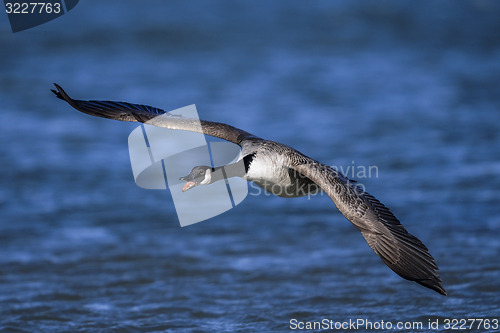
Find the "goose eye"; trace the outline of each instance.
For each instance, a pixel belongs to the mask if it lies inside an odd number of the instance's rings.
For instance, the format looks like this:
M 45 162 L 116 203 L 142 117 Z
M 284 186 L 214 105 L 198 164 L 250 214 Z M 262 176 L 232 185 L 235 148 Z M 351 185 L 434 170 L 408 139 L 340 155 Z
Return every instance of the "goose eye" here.
M 199 174 L 200 172 L 200 176 L 201 175 L 205 173 L 205 170 L 200 170 Z

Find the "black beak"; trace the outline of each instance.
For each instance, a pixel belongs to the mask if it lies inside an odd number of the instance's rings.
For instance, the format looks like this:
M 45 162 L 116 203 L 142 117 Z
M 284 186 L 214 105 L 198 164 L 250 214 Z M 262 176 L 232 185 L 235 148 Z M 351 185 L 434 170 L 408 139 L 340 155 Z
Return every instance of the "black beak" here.
M 184 181 L 194 181 L 194 177 L 190 174 L 187 175 L 182 177 L 181 176 L 179 180 Z

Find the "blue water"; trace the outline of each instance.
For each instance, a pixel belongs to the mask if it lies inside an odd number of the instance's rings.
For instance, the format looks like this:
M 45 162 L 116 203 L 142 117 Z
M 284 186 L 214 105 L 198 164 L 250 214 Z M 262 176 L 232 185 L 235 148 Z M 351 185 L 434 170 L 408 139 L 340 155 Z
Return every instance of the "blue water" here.
M 250 332 L 290 331 L 289 321 L 352 320 L 423 322 L 424 327 L 403 332 L 426 331 L 427 322 L 438 320 L 442 328 L 446 318 L 500 318 L 500 37 L 500 3 L 492 1 L 445 1 L 401 2 L 397 1 L 251 2 L 156 1 L 138 2 L 86 0 L 79 3 L 70 13 L 40 27 L 12 35 L 5 14 L 0 20 L 0 163 L 0 331 L 27 332 L 85 331 L 128 332 Z M 357 180 L 395 212 L 406 228 L 426 244 L 440 267 L 447 298 L 395 275 L 373 254 L 357 230 L 346 221 L 327 197 L 288 199 L 266 196 L 250 196 L 232 211 L 198 224 L 180 229 L 169 192 L 139 189 L 133 181 L 126 138 L 136 124 L 93 118 L 73 110 L 50 93 L 52 81 L 61 84 L 74 98 L 121 100 L 158 106 L 170 110 L 195 103 L 202 118 L 229 123 L 262 137 L 283 142 L 324 163 L 337 166 L 377 166 L 379 176 Z

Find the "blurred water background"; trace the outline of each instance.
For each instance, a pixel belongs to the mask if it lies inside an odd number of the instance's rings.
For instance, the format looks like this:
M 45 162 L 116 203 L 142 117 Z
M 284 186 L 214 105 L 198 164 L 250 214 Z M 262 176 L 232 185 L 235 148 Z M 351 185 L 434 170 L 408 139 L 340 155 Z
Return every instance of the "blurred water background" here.
M 0 166 L 0 331 L 210 332 L 289 331 L 289 320 L 311 321 L 326 318 L 336 321 L 363 318 L 373 321 L 423 321 L 450 318 L 500 318 L 500 286 L 500 3 L 495 1 L 246 1 L 108 1 L 86 0 L 59 19 L 28 31 L 12 34 L 5 14 L 0 14 Z M 262 137 L 285 143 L 324 163 L 339 166 L 378 166 L 378 177 L 359 180 L 395 213 L 406 228 L 428 246 L 438 265 L 449 296 L 444 297 L 395 275 L 373 253 L 358 232 L 336 209 L 327 197 L 288 199 L 265 196 L 250 196 L 232 211 L 192 226 L 180 229 L 169 192 L 141 190 L 133 181 L 126 139 L 137 124 L 100 119 L 81 114 L 53 96 L 51 82 L 60 83 L 74 98 L 120 100 L 152 105 L 170 110 L 195 103 L 201 118 L 229 123 Z

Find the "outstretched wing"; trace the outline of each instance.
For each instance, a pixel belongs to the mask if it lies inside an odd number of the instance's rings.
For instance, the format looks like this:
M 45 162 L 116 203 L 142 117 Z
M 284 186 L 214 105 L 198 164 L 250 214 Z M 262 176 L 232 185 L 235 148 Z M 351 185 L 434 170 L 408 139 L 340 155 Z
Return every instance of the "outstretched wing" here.
M 363 191 L 351 181 L 334 169 L 312 160 L 311 163 L 289 166 L 310 179 L 324 190 L 342 213 L 362 234 L 368 244 L 387 266 L 403 278 L 416 282 L 446 296 L 446 292 L 442 285 L 442 281 L 437 272 L 438 268 L 427 248 L 419 239 L 407 232 L 390 210 L 371 195 Z
M 226 124 L 195 119 L 189 119 L 178 116 L 171 116 L 165 111 L 161 109 L 145 105 L 134 104 L 125 102 L 102 101 L 92 100 L 87 101 L 71 99 L 68 95 L 59 85 L 54 84 L 58 91 L 52 90 L 57 97 L 64 100 L 74 108 L 84 113 L 94 116 L 124 121 L 140 122 L 171 129 L 183 130 L 201 133 L 220 138 L 233 143 L 240 145 L 243 140 L 250 138 L 255 138 L 257 137 L 247 132 Z

